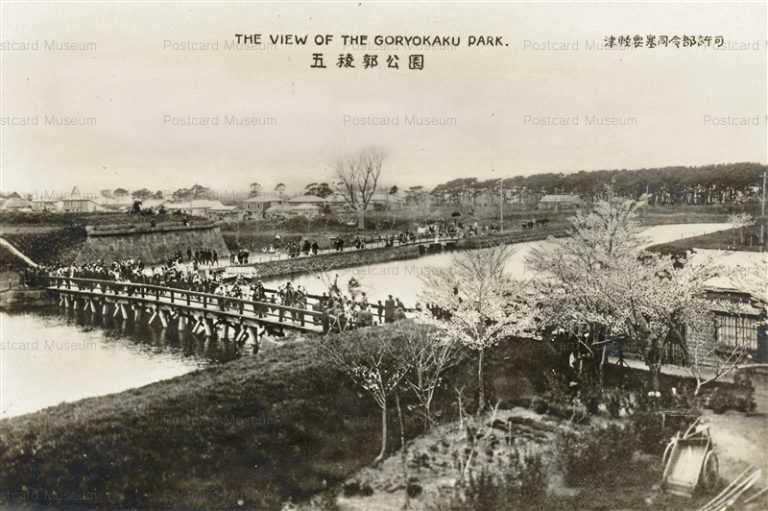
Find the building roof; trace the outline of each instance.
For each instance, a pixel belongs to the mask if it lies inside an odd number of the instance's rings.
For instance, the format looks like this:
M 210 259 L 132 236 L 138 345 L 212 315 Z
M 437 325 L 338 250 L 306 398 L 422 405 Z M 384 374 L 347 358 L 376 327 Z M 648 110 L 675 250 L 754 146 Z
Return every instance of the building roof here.
M 141 207 L 144 208 L 150 208 L 159 207 L 160 205 L 164 205 L 167 201 L 163 199 L 143 199 L 145 200 L 141 200 Z
M 6 199 L 2 204 L 1 208 L 4 210 L 15 209 L 22 209 L 27 208 L 31 206 L 31 202 L 27 200 L 19 198 L 11 197 L 13 198 Z
M 198 199 L 199 200 L 194 200 L 189 203 L 188 207 L 192 209 L 206 209 L 225 210 L 229 210 L 234 209 L 234 206 L 227 206 L 223 205 L 220 201 L 216 200 Z
M 579 196 L 567 194 L 548 194 L 550 195 L 545 195 L 541 198 L 540 202 L 582 202 L 582 200 Z
M 333 193 L 335 194 L 330 195 L 323 200 L 327 203 L 346 203 L 346 201 L 342 195 L 337 193 Z
M 283 198 L 275 194 L 260 194 L 260 195 L 246 199 L 244 202 L 251 203 L 259 203 L 276 202 L 280 202 L 284 200 Z
M 73 197 L 68 197 L 70 198 L 65 198 L 61 200 L 64 202 L 91 202 L 95 204 L 97 204 L 94 200 L 89 198 Z
M 404 201 L 404 199 L 399 192 L 392 194 L 386 191 L 375 191 L 371 197 L 371 201 L 384 202 L 399 202 Z
M 321 204 L 326 202 L 326 200 L 318 196 L 312 195 L 300 195 L 292 198 L 286 202 L 293 204 L 299 203 L 316 204 Z

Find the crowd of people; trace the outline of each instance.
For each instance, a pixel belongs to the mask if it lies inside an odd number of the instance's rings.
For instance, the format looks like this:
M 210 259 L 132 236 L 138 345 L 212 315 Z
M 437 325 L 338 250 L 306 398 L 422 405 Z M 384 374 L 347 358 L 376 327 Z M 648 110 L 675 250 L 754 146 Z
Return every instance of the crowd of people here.
M 202 261 L 215 261 L 214 252 L 197 251 L 192 253 L 192 264 L 186 264 L 181 253 L 176 253 L 163 264 L 153 267 L 146 266 L 141 259 L 126 258 L 108 263 L 101 260 L 91 263 L 51 266 L 46 269 L 50 276 L 92 279 L 122 283 L 146 284 L 215 295 L 218 306 L 223 310 L 236 310 L 241 313 L 246 305 L 259 318 L 271 317 L 281 323 L 289 321 L 303 327 L 309 322 L 317 326 L 322 326 L 323 331 L 337 331 L 357 327 L 392 322 L 405 317 L 406 308 L 400 300 L 389 295 L 387 299 L 372 303 L 358 281 L 352 276 L 343 289 L 338 280 L 338 274 L 322 295 L 312 295 L 304 287 L 289 280 L 274 289 L 268 289 L 260 278 L 241 276 L 228 280 L 224 279 L 223 272 L 211 271 L 199 271 L 198 266 Z M 109 285 L 103 282 L 98 288 L 105 292 Z M 133 293 L 132 288 L 127 286 L 126 292 Z

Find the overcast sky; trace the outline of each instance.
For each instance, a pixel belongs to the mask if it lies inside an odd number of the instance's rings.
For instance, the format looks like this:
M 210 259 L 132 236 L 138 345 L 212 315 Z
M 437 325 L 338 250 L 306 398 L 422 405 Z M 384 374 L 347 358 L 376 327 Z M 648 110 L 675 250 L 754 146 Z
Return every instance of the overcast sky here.
M 335 159 L 370 144 L 386 149 L 385 181 L 402 186 L 431 185 L 462 176 L 497 177 L 543 172 L 755 161 L 766 162 L 766 41 L 768 37 L 766 3 L 595 3 L 572 5 L 550 3 L 409 5 L 356 3 L 326 4 L 89 4 L 0 4 L 0 61 L 2 89 L 0 108 L 1 188 L 30 192 L 123 187 L 165 189 L 200 183 L 221 190 L 240 189 L 257 180 L 268 188 L 283 180 L 294 191 L 308 182 L 330 178 Z M 449 49 L 390 48 L 352 49 L 356 69 L 336 68 L 342 34 L 461 36 L 461 47 Z M 723 35 L 725 49 L 664 48 L 611 51 L 598 49 L 608 34 Z M 309 34 L 311 43 L 302 47 L 283 46 L 246 51 L 226 49 L 236 33 Z M 467 48 L 469 35 L 503 36 L 503 47 Z M 219 126 L 182 126 L 188 118 L 217 117 Z M 424 54 L 424 70 L 407 70 L 409 54 Z M 311 41 L 314 34 L 334 34 L 330 47 L 316 47 Z M 379 68 L 362 70 L 363 54 L 379 54 Z M 324 52 L 328 69 L 311 69 L 312 52 Z M 255 126 L 226 126 L 226 117 L 251 118 Z M 388 54 L 399 55 L 401 70 L 386 69 Z M 218 43 L 218 49 L 182 49 L 188 44 Z M 413 118 L 432 118 L 437 126 L 408 125 Z M 45 42 L 71 43 L 76 49 L 51 50 Z M 596 118 L 610 118 L 615 125 L 587 125 Z M 83 125 L 55 126 L 66 117 Z

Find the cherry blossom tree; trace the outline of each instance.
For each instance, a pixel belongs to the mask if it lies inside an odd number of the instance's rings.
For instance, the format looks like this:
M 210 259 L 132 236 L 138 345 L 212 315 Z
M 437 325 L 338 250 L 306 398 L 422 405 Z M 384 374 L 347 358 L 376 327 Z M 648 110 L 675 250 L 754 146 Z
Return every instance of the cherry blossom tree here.
M 409 360 L 403 356 L 402 340 L 400 336 L 376 335 L 374 329 L 358 329 L 356 339 L 340 336 L 324 336 L 320 344 L 323 354 L 332 365 L 344 373 L 373 399 L 381 411 L 381 444 L 380 451 L 375 459 L 374 464 L 383 460 L 387 450 L 389 400 L 399 387 L 403 379 L 410 369 L 411 365 Z
M 645 204 L 645 197 L 635 201 L 611 197 L 596 203 L 592 211 L 578 213 L 571 221 L 569 235 L 562 239 L 552 240 L 545 247 L 532 251 L 528 264 L 541 275 L 536 282 L 539 328 L 563 328 L 573 334 L 585 335 L 594 345 L 611 336 L 625 336 L 642 349 L 654 389 L 658 389 L 663 350 L 671 345 L 677 347 L 684 358 L 688 360 L 687 334 L 706 335 L 713 320 L 711 305 L 706 299 L 707 282 L 724 271 L 710 260 L 682 265 L 671 257 L 645 250 L 646 242 L 640 234 L 640 227 L 636 220 L 639 209 Z
M 485 410 L 484 359 L 487 350 L 503 340 L 520 333 L 528 325 L 529 309 L 526 293 L 527 284 L 512 278 L 505 270 L 514 251 L 511 247 L 503 246 L 494 248 L 461 253 L 453 258 L 450 265 L 444 268 L 433 267 L 426 270 L 421 276 L 424 291 L 420 295 L 420 300 L 429 305 L 429 310 L 441 312 L 437 314 L 425 314 L 425 320 L 436 327 L 442 335 L 477 353 L 478 411 Z
M 436 392 L 443 382 L 443 377 L 446 370 L 455 365 L 458 360 L 458 345 L 453 338 L 438 335 L 439 331 L 429 327 L 425 328 L 413 322 L 409 322 L 401 327 L 404 340 L 404 355 L 411 363 L 411 370 L 406 374 L 405 382 L 416 397 L 422 408 L 425 430 L 429 430 L 433 422 L 431 410 L 432 403 Z

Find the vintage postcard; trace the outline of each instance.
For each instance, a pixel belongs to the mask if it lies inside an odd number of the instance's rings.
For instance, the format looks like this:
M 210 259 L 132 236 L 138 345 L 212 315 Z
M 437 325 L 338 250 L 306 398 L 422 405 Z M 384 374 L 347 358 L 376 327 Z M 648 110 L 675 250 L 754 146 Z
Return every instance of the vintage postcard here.
M 764 1 L 248 1 L 0 1 L 0 511 L 259 511 L 756 510 L 768 508 L 768 215 L 768 3 Z

